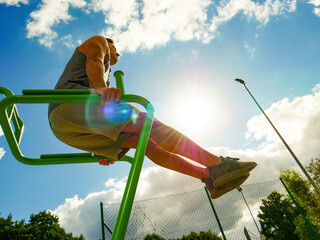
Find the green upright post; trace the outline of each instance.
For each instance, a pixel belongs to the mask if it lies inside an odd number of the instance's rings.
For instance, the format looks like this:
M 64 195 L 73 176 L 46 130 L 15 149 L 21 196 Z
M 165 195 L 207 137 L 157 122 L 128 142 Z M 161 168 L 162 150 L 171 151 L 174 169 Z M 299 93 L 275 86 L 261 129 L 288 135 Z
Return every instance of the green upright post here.
M 151 104 L 146 107 L 148 113 L 146 116 L 142 129 L 138 143 L 129 175 L 123 197 L 121 203 L 118 215 L 112 236 L 110 240 L 124 240 L 126 232 L 135 195 L 140 175 L 147 146 L 147 145 L 151 130 L 153 118 L 153 114 L 154 110 Z M 122 81 L 123 73 L 118 71 L 113 74 L 117 80 L 117 86 L 123 85 Z
M 220 222 L 217 214 L 215 210 L 214 206 L 212 202 L 212 200 L 208 191 L 206 187 L 204 187 L 205 190 L 211 206 L 215 216 L 218 223 L 218 225 L 222 234 L 224 240 L 226 240 L 226 237 L 223 230 L 222 226 Z
M 105 236 L 104 225 L 104 221 L 103 208 L 103 204 L 104 203 L 100 202 L 100 208 L 101 218 L 101 222 L 102 236 L 102 240 L 105 240 Z
M 115 72 L 114 75 L 114 76 L 116 80 L 116 84 L 117 88 L 119 88 L 121 92 L 121 96 L 125 94 L 123 79 L 123 77 L 124 73 L 121 71 L 119 70 Z

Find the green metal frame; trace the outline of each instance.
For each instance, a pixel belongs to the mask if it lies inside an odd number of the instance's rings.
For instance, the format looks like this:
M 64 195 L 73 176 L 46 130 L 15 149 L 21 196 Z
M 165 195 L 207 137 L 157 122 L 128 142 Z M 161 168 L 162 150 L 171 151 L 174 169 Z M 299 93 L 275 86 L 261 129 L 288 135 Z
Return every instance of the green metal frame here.
M 20 150 L 19 146 L 23 132 L 24 126 L 22 119 L 19 117 L 16 104 L 53 103 L 75 103 L 100 102 L 100 95 L 91 94 L 89 90 L 23 90 L 23 95 L 14 95 L 8 88 L 0 87 L 0 94 L 4 94 L 6 97 L 0 101 L 0 123 L 9 146 L 14 157 L 19 161 L 25 164 L 32 165 L 74 164 L 77 163 L 88 163 L 97 162 L 101 157 L 92 155 L 91 153 L 74 153 L 52 154 L 44 154 L 37 158 L 30 158 L 23 155 Z M 125 94 L 123 83 L 123 72 L 117 70 L 114 74 L 116 79 L 117 87 L 121 89 L 122 96 L 122 100 L 128 102 L 132 102 L 140 104 L 145 107 L 147 114 L 142 129 L 137 147 L 133 158 L 129 156 L 125 156 L 119 161 L 126 161 L 131 163 L 131 168 L 119 211 L 114 230 L 112 236 L 111 240 L 121 240 L 125 238 L 126 231 L 136 191 L 141 171 L 154 116 L 154 108 L 148 100 L 140 96 L 128 94 Z

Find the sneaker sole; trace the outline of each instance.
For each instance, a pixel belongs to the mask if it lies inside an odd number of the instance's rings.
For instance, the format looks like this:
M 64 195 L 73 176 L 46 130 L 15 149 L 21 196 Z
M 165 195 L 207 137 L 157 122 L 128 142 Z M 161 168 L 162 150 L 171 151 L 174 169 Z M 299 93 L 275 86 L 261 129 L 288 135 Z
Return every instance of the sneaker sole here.
M 238 187 L 248 178 L 250 174 L 249 173 L 228 183 L 218 188 L 214 188 L 214 190 L 210 192 L 211 198 L 214 199 L 215 199 Z
M 213 181 L 213 186 L 216 188 L 220 187 L 238 178 L 246 175 L 247 174 L 257 166 L 258 165 L 254 162 L 239 162 L 240 167 L 241 167 L 240 169 L 229 172 L 221 176 L 214 180 Z

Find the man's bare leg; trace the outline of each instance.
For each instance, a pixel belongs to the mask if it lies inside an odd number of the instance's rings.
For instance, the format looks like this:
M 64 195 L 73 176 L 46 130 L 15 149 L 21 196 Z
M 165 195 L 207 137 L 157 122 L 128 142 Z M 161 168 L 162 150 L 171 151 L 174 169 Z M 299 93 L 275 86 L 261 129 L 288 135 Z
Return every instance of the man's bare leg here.
M 220 163 L 220 158 L 210 153 L 198 145 L 190 139 L 175 129 L 155 119 L 152 127 L 150 135 L 150 139 L 158 145 L 167 151 L 171 153 L 180 155 L 197 162 L 207 167 Z M 140 134 L 143 124 L 145 116 L 145 113 L 140 113 L 136 123 L 130 122 L 123 130 L 123 132 L 135 133 Z
M 201 179 L 209 177 L 209 173 L 207 169 L 195 165 L 189 162 L 185 159 L 178 155 L 170 152 L 166 150 L 159 145 L 151 139 L 149 139 L 146 151 L 146 156 L 155 163 L 160 166 L 181 173 L 194 177 L 198 179 Z M 123 144 L 120 148 L 136 148 L 139 140 L 140 134 L 132 133 Z

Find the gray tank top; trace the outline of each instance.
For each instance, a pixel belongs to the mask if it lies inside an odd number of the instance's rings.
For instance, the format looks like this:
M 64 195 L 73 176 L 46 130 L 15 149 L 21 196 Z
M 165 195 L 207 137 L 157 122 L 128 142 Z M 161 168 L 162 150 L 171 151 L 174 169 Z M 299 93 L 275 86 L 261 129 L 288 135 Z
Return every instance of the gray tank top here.
M 82 53 L 76 49 L 66 66 L 55 87 L 55 89 L 93 89 L 90 81 L 86 73 L 86 56 Z M 105 72 L 105 77 L 108 88 L 110 84 L 109 75 L 111 71 L 110 66 L 110 62 L 109 58 L 104 58 Z M 49 115 L 55 107 L 56 108 L 60 104 L 49 104 L 48 113 Z

